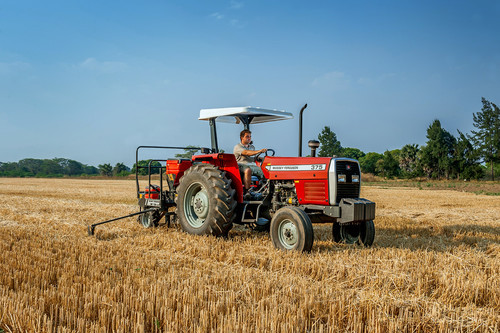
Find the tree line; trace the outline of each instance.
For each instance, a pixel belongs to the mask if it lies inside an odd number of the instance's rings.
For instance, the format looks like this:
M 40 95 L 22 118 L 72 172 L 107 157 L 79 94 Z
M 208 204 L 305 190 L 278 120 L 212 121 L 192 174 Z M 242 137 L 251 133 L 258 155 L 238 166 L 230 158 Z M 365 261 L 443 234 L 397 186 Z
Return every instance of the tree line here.
M 118 163 L 113 166 L 109 163 L 100 164 L 96 167 L 86 165 L 74 160 L 62 158 L 46 159 L 41 159 L 28 158 L 15 162 L 0 162 L 0 177 L 35 177 L 48 178 L 69 176 L 76 177 L 96 176 L 119 177 L 125 177 L 136 172 L 136 164 L 134 163 L 132 168 L 127 167 L 124 163 Z M 137 174 L 142 175 L 147 175 L 150 162 L 151 162 L 151 174 L 157 174 L 160 172 L 161 162 L 149 160 L 138 160 L 139 169 Z M 201 148 L 194 146 L 188 146 L 184 153 L 175 154 L 175 158 L 191 158 L 194 153 Z
M 482 111 L 473 114 L 473 125 L 475 129 L 469 134 L 463 134 L 459 129 L 456 137 L 442 127 L 438 119 L 434 120 L 427 129 L 427 144 L 421 147 L 417 144 L 407 144 L 400 149 L 388 150 L 382 154 L 374 152 L 365 153 L 356 148 L 344 147 L 343 148 L 335 133 L 326 125 L 317 137 L 321 144 L 318 156 L 333 156 L 354 158 L 359 160 L 362 171 L 389 178 L 407 178 L 426 177 L 430 179 L 482 179 L 488 173 L 493 181 L 500 170 L 500 109 L 493 103 L 482 97 Z
M 0 176 L 9 177 L 55 177 L 72 176 L 95 175 L 99 174 L 99 170 L 93 166 L 89 166 L 73 160 L 64 158 L 42 159 L 27 158 L 16 162 L 0 162 Z
M 16 162 L 0 162 L 0 177 L 29 177 L 52 178 L 63 177 L 67 176 L 74 177 L 101 176 L 105 176 L 124 177 L 136 172 L 136 166 L 134 162 L 132 170 L 123 163 L 118 163 L 113 166 L 108 163 L 101 164 L 96 167 L 87 165 L 77 161 L 63 158 L 45 159 L 26 158 Z M 142 160 L 138 163 L 141 168 L 139 170 L 139 175 L 147 175 L 147 168 L 150 160 Z M 153 174 L 158 174 L 161 164 L 154 160 L 151 164 Z
M 458 135 L 454 136 L 442 127 L 438 119 L 434 120 L 427 129 L 427 144 L 421 147 L 417 144 L 408 144 L 399 149 L 385 151 L 383 154 L 374 152 L 365 153 L 357 148 L 343 147 L 335 134 L 329 127 L 325 126 L 317 138 L 321 143 L 318 156 L 328 157 L 333 156 L 353 158 L 359 160 L 362 171 L 368 173 L 389 178 L 407 178 L 426 177 L 430 179 L 482 179 L 488 172 L 493 181 L 500 170 L 500 109 L 493 103 L 482 97 L 483 106 L 480 112 L 473 113 L 473 125 L 475 129 L 469 134 L 465 134 L 458 130 Z M 98 165 L 98 167 L 89 166 L 73 160 L 64 158 L 44 159 L 27 158 L 16 162 L 0 162 L 0 177 L 50 177 L 79 176 L 127 176 L 136 172 L 136 164 L 131 169 L 122 163 L 118 163 L 114 166 L 108 163 Z M 147 175 L 149 162 L 151 162 L 151 172 L 155 174 L 159 173 L 161 165 L 158 161 L 144 160 L 138 162 L 140 175 Z M 190 145 L 184 154 L 176 154 L 175 158 L 189 158 L 200 148 Z

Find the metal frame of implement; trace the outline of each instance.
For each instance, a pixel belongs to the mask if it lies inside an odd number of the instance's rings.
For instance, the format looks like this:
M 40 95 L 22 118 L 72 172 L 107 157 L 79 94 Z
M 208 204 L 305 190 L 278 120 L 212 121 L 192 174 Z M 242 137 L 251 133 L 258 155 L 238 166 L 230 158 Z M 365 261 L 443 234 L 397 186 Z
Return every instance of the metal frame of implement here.
M 159 167 L 151 166 L 151 162 L 164 162 L 168 160 L 150 160 L 147 166 L 138 166 L 139 158 L 139 150 L 144 149 L 166 149 L 201 150 L 207 148 L 179 147 L 155 146 L 139 146 L 136 150 L 136 180 L 137 198 L 140 199 L 141 194 L 145 194 L 145 192 L 140 190 L 139 179 L 139 169 L 148 169 L 148 189 L 151 189 L 151 168 L 159 168 L 160 182 L 160 190 L 159 195 L 160 207 L 156 208 L 150 208 L 134 213 L 89 225 L 87 229 L 89 237 L 95 235 L 95 228 L 100 225 L 135 216 L 144 214 L 150 212 L 157 211 L 162 212 L 167 210 L 169 205 L 174 205 L 173 197 L 167 199 L 163 190 L 163 171 L 166 167 L 161 166 Z M 169 181 L 167 176 L 167 182 Z M 167 213 L 165 216 L 169 216 Z M 170 183 L 169 186 L 171 188 Z

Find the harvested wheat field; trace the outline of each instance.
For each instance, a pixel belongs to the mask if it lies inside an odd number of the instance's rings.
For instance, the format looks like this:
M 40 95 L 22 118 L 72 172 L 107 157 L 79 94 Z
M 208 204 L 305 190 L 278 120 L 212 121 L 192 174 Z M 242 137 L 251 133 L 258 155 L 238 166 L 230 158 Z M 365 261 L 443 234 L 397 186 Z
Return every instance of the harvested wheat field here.
M 331 225 L 315 225 L 315 243 L 311 254 L 290 253 L 275 250 L 267 233 L 255 233 L 237 225 L 231 232 L 228 240 L 193 236 L 163 225 L 154 229 L 145 229 L 132 218 L 96 228 L 96 236 L 88 237 L 86 228 L 89 224 L 137 211 L 134 181 L 124 180 L 11 179 L 0 179 L 0 332 L 380 332 L 499 332 L 500 325 L 500 197 L 454 191 L 393 187 L 364 187 L 362 196 L 377 202 L 376 237 L 374 246 L 368 249 L 331 242 Z

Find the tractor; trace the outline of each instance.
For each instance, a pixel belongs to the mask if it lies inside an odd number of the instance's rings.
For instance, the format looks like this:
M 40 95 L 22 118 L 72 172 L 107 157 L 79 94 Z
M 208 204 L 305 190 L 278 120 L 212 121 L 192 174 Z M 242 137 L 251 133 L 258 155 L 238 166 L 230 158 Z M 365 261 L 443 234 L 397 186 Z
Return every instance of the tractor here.
M 235 156 L 231 153 L 221 153 L 219 149 L 216 122 L 229 122 L 243 125 L 243 129 L 249 129 L 251 125 L 269 122 L 293 119 L 293 115 L 289 112 L 251 107 L 242 107 L 207 109 L 201 109 L 199 119 L 209 123 L 211 139 L 211 148 L 199 148 L 200 153 L 193 155 L 191 159 L 160 159 L 150 160 L 148 166 L 139 166 L 139 154 L 147 149 L 193 149 L 189 147 L 139 146 L 136 151 L 136 184 L 139 212 L 88 226 L 89 234 L 93 235 L 95 226 L 138 214 L 138 221 L 145 227 L 157 226 L 163 216 L 168 225 L 173 221 L 178 222 L 183 230 L 190 234 L 227 237 L 234 224 L 246 225 L 253 230 L 269 232 L 273 244 L 277 249 L 311 252 L 314 238 L 313 223 L 331 223 L 333 240 L 350 244 L 357 243 L 368 247 L 372 245 L 375 237 L 375 203 L 360 197 L 361 174 L 359 163 L 356 159 L 337 157 L 316 157 L 316 150 L 319 146 L 319 141 L 310 140 L 311 157 L 302 157 L 302 114 L 307 104 L 300 110 L 299 139 L 299 157 L 285 157 L 275 156 L 275 151 L 271 148 L 256 158 L 256 165 L 261 168 L 264 175 L 263 179 L 252 178 L 252 186 L 255 193 L 259 193 L 259 199 L 244 200 L 242 179 Z M 147 169 L 148 186 L 141 188 L 139 182 L 141 169 Z M 156 168 L 159 175 L 159 184 L 152 184 L 152 176 Z

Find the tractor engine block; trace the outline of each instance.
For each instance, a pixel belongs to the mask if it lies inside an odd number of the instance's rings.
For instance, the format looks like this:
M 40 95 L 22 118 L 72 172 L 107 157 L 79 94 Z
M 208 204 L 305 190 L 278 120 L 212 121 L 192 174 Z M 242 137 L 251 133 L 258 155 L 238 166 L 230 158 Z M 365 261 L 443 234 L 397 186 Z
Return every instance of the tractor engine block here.
M 284 181 L 274 181 L 273 183 L 274 189 L 272 203 L 272 211 L 278 211 L 281 207 L 293 205 L 294 206 L 298 206 L 298 202 L 296 190 L 293 180 L 286 180 Z

